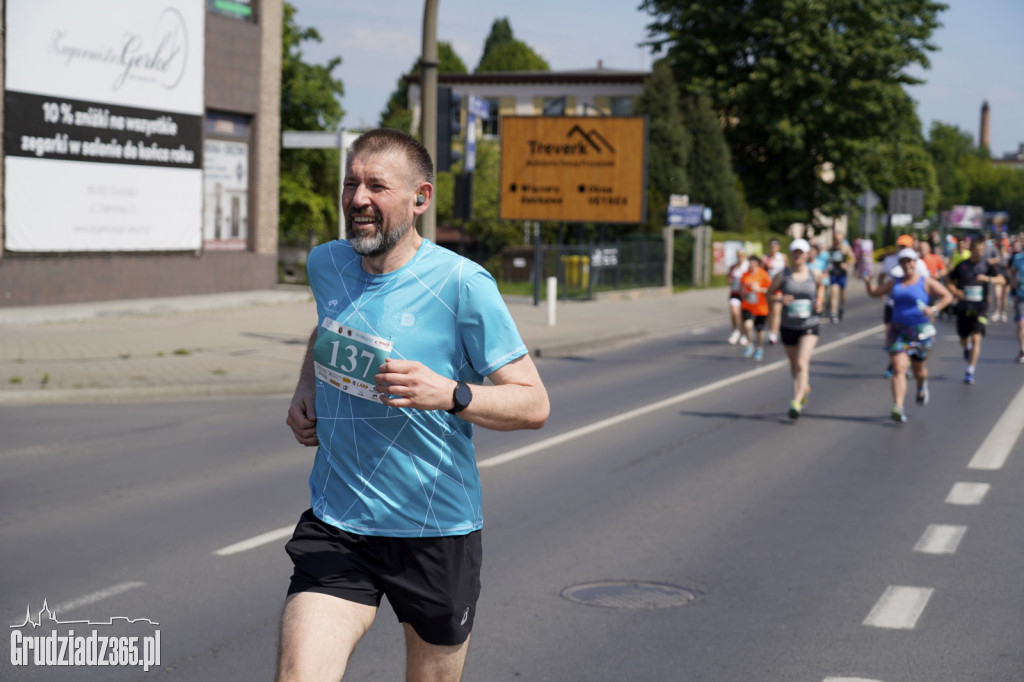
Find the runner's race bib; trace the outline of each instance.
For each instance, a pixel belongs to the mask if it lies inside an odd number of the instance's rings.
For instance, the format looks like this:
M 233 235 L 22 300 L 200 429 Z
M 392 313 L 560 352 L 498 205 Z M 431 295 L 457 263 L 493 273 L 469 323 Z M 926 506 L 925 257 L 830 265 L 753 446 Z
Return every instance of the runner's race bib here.
M 325 318 L 318 332 L 314 348 L 314 368 L 317 379 L 337 389 L 363 399 L 379 402 L 380 396 L 376 389 L 373 379 L 380 366 L 386 362 L 393 348 L 393 342 L 343 325 L 332 319 Z
M 789 316 L 794 318 L 805 319 L 810 317 L 812 312 L 812 303 L 810 299 L 796 299 L 789 304 L 788 308 Z
M 758 303 L 759 299 L 759 294 L 756 292 L 749 292 L 744 295 L 744 298 L 747 303 L 754 304 Z
M 979 302 L 983 301 L 983 285 L 968 285 L 964 287 L 965 300 L 969 302 Z

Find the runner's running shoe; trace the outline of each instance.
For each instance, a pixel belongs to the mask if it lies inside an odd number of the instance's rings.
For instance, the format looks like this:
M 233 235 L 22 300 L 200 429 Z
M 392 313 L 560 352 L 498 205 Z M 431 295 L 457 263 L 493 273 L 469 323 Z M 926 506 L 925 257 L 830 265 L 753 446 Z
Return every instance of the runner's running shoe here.
M 802 407 L 800 403 L 796 401 L 791 401 L 789 409 L 788 416 L 792 419 L 796 419 L 800 417 L 801 413 Z
M 892 420 L 897 422 L 904 423 L 908 420 L 902 408 L 898 406 L 894 406 L 892 410 L 890 415 Z
M 975 381 L 974 373 L 970 371 L 966 371 L 964 378 L 964 383 L 974 385 Z
M 728 343 L 731 345 L 736 345 L 742 333 L 738 330 L 733 330 L 728 339 Z
M 763 348 L 758 347 L 755 351 L 753 357 L 754 361 L 762 361 L 764 357 L 764 353 Z
M 930 401 L 930 392 L 928 386 L 924 384 L 924 386 L 918 388 L 916 398 L 916 402 L 921 405 L 927 405 Z
M 1022 350 L 1018 355 L 1015 361 L 1019 364 L 1024 364 L 1024 350 Z
M 755 348 L 752 344 L 748 344 L 744 349 L 743 354 L 745 358 L 749 358 L 753 356 L 755 352 Z

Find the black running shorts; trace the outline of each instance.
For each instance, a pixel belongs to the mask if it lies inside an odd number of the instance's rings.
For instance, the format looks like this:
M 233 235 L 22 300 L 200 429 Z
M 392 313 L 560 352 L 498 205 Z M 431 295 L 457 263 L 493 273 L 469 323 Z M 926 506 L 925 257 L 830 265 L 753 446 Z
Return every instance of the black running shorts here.
M 409 624 L 424 641 L 433 645 L 454 646 L 463 643 L 471 634 L 480 588 L 480 571 L 482 559 L 481 531 L 475 531 L 467 535 L 418 538 L 398 538 L 352 534 L 321 521 L 310 509 L 302 516 L 286 549 L 295 566 L 287 594 L 309 591 L 330 595 L 369 606 L 378 607 L 382 596 L 386 595 L 400 622 Z
M 816 325 L 802 329 L 794 329 L 780 328 L 779 332 L 781 343 L 785 346 L 791 346 L 798 345 L 801 337 L 809 335 L 816 336 L 820 336 L 820 327 Z

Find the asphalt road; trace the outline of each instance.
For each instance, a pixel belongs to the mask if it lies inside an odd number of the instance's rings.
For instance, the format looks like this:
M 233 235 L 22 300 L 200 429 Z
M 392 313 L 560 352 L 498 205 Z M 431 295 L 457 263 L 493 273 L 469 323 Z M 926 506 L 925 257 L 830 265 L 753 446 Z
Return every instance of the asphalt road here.
M 963 362 L 949 322 L 943 323 L 932 359 L 932 403 L 908 406 L 909 423 L 891 423 L 880 331 L 880 304 L 862 299 L 839 325 L 826 325 L 812 368 L 813 400 L 797 423 L 786 418 L 790 383 L 781 348 L 770 348 L 760 367 L 726 344 L 722 328 L 667 337 L 599 353 L 538 361 L 554 403 L 549 425 L 540 432 L 476 433 L 484 486 L 484 588 L 465 677 L 471 680 L 901 680 L 1010 682 L 1021 679 L 1024 541 L 1024 440 L 1020 441 L 1024 368 L 1015 364 L 1012 325 L 992 325 L 974 387 L 961 384 Z M 39 636 L 56 628 L 145 637 L 160 632 L 160 663 L 146 674 L 140 667 L 48 668 L 12 665 L 12 637 L 3 638 L 0 679 L 113 679 L 236 680 L 272 679 L 278 617 L 290 570 L 281 536 L 308 504 L 305 482 L 313 452 L 296 446 L 283 422 L 288 396 L 89 406 L 4 407 L 0 415 L 0 611 L 10 626 L 36 616 L 45 599 L 65 624 L 8 629 Z M 350 663 L 351 680 L 402 679 L 402 634 L 386 604 Z M 153 621 L 94 625 L 118 617 Z

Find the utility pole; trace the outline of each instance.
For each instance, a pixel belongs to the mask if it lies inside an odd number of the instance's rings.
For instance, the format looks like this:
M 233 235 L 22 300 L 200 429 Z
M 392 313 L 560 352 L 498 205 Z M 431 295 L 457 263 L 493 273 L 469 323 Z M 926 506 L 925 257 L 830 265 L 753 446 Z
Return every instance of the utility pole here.
M 421 104 L 421 140 L 433 159 L 436 173 L 437 143 L 437 113 L 438 103 L 437 86 L 438 80 L 437 19 L 438 0 L 425 0 L 423 25 L 422 48 L 420 67 L 422 91 Z M 428 209 L 421 217 L 420 224 L 422 236 L 436 243 L 436 198 L 430 202 Z

